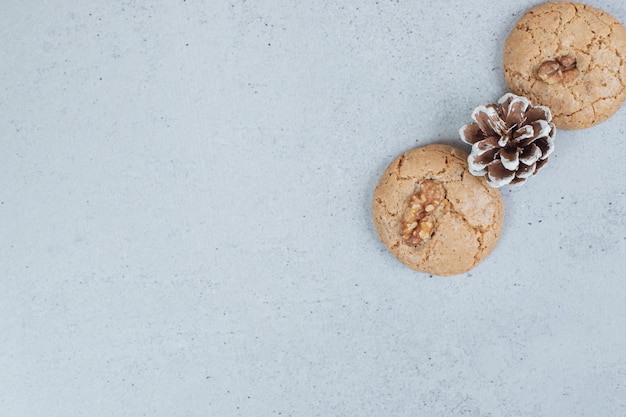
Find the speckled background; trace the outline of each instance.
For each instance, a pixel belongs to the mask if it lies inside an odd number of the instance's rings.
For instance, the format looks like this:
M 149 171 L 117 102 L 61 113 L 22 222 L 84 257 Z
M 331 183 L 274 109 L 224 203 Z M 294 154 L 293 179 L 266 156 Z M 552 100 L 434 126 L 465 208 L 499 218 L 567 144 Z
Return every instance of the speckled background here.
M 210 0 L 206 1 L 5 1 L 0 14 L 0 414 L 4 417 L 109 416 L 626 416 L 626 107 L 606 123 L 584 131 L 558 132 L 556 152 L 547 166 L 524 187 L 502 190 L 507 212 L 502 238 L 492 255 L 468 275 L 435 279 L 402 267 L 379 242 L 370 219 L 370 200 L 376 183 L 387 164 L 408 148 L 433 143 L 461 144 L 457 134 L 475 106 L 497 99 L 505 91 L 501 63 L 503 42 L 517 19 L 536 1 L 342 1 Z M 607 0 L 590 2 L 626 22 L 626 4 Z

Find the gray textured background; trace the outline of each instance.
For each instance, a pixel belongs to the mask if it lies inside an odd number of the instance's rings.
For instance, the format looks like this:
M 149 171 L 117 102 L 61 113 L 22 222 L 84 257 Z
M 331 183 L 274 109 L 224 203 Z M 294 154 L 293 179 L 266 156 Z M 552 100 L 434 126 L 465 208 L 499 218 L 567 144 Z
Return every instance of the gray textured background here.
M 0 17 L 0 413 L 1 417 L 112 416 L 626 416 L 626 139 L 626 107 L 601 126 L 582 131 L 558 133 L 556 154 L 542 172 L 522 188 L 503 189 L 507 215 L 500 243 L 488 259 L 467 275 L 439 280 L 404 268 L 380 245 L 370 219 L 370 199 L 378 178 L 390 160 L 411 147 L 433 143 L 461 144 L 457 133 L 475 106 L 497 99 L 505 90 L 501 69 L 502 44 L 517 18 L 537 1 L 348 1 L 244 0 L 220 1 L 3 1 Z M 626 4 L 607 0 L 591 2 L 626 22 Z

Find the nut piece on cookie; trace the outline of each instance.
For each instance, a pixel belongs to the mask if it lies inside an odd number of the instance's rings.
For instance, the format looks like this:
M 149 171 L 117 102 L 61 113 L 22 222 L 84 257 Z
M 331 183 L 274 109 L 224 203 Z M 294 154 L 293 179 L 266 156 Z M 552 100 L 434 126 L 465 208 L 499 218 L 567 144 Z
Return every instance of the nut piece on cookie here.
M 626 99 L 626 47 L 626 28 L 614 17 L 599 9 L 575 2 L 547 2 L 528 10 L 518 21 L 505 42 L 503 56 L 504 79 L 511 93 L 527 97 L 535 104 L 550 107 L 554 124 L 561 129 L 579 129 L 593 126 L 605 121 L 618 111 Z
M 438 208 L 445 196 L 445 189 L 442 184 L 432 180 L 426 180 L 419 183 L 417 193 L 411 196 L 408 208 L 404 215 L 402 236 L 407 243 L 411 245 L 417 246 L 430 239 L 434 231 L 435 223 L 434 211 Z
M 504 211 L 499 190 L 489 187 L 484 179 L 468 174 L 467 153 L 454 147 L 443 145 L 429 145 L 407 151 L 391 163 L 382 175 L 374 192 L 372 207 L 372 218 L 380 239 L 391 253 L 405 265 L 417 271 L 439 276 L 461 275 L 475 267 L 489 255 L 497 243 L 502 227 Z
M 574 81 L 579 76 L 580 72 L 576 66 L 576 58 L 571 55 L 565 55 L 552 60 L 546 61 L 540 65 L 537 71 L 537 76 L 540 80 L 549 84 L 555 84 L 559 83 L 564 84 L 568 84 Z
M 509 93 L 501 97 L 497 103 L 477 107 L 471 115 L 475 122 L 463 126 L 459 132 L 463 141 L 472 145 L 472 150 L 468 158 L 469 170 L 473 175 L 484 177 L 491 187 L 497 188 L 507 185 L 521 185 L 547 163 L 549 155 L 554 151 L 554 139 L 556 131 L 550 110 L 543 106 L 533 106 L 528 99 Z

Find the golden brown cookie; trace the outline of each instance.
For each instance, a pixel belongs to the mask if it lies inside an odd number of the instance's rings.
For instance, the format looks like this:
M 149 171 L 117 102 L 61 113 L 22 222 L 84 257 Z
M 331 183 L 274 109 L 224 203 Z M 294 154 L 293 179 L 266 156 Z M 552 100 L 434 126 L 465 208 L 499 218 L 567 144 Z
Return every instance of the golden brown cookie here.
M 505 42 L 503 60 L 505 82 L 512 93 L 528 97 L 534 104 L 548 106 L 552 112 L 555 125 L 563 129 L 577 129 L 589 127 L 605 121 L 619 109 L 626 98 L 626 29 L 617 19 L 602 10 L 578 3 L 566 2 L 548 2 L 532 8 L 521 17 Z
M 451 146 L 436 144 L 410 150 L 392 162 L 383 174 L 375 190 L 372 208 L 373 220 L 380 239 L 397 258 L 407 266 L 418 271 L 440 276 L 456 275 L 469 271 L 484 259 L 494 248 L 499 238 L 503 223 L 504 209 L 499 191 L 488 186 L 484 178 L 471 175 L 468 171 L 467 153 Z

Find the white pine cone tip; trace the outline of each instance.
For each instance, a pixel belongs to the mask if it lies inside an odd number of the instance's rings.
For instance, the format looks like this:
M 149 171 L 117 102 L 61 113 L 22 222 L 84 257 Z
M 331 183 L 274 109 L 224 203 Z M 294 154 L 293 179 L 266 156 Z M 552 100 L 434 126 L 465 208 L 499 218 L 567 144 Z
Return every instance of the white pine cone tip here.
M 544 106 L 533 106 L 527 98 L 508 93 L 499 99 L 497 103 L 477 107 L 472 114 L 472 118 L 475 122 L 467 124 L 460 129 L 460 135 L 463 141 L 473 146 L 468 158 L 469 170 L 474 176 L 483 176 L 491 187 L 497 188 L 507 185 L 521 185 L 547 163 L 548 157 L 554 150 L 554 140 L 556 131 L 550 110 Z

